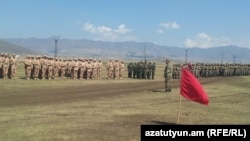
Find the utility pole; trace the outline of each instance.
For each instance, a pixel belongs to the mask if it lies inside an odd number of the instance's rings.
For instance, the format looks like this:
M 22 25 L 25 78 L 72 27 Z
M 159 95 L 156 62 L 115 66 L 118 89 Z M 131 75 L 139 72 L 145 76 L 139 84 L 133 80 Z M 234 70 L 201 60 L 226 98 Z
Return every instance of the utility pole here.
M 185 59 L 186 65 L 187 63 L 188 52 L 189 48 L 186 48 L 185 50 L 186 52 Z
M 144 57 L 146 63 L 146 48 L 144 44 Z
M 223 64 L 224 55 L 222 51 L 222 53 L 221 64 Z
M 57 47 L 58 41 L 60 36 L 54 36 L 55 48 L 55 53 L 54 57 L 57 57 Z
M 235 64 L 236 55 L 233 55 L 233 63 Z

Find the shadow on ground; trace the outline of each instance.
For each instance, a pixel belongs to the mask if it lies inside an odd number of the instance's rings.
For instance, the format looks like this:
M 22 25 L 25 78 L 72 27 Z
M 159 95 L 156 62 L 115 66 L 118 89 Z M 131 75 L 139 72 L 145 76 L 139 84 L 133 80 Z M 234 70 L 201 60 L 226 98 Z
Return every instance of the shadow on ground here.
M 178 124 L 169 122 L 157 121 L 150 121 L 153 123 L 159 125 L 180 125 Z

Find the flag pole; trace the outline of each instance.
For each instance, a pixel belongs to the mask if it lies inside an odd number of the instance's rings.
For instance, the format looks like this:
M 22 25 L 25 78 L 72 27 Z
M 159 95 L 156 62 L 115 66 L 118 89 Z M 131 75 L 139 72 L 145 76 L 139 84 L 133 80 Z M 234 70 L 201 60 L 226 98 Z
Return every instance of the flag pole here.
M 178 109 L 177 122 L 177 126 L 179 123 L 180 112 L 181 106 L 181 93 L 179 96 L 179 102 Z
M 180 92 L 179 99 L 178 111 L 177 118 L 177 126 L 179 123 L 180 113 L 181 107 L 181 103 L 182 99 L 181 94 Z M 187 66 L 187 64 L 188 50 L 189 50 L 187 47 L 185 50 L 185 62 Z M 181 77 L 181 82 L 182 80 L 182 75 Z

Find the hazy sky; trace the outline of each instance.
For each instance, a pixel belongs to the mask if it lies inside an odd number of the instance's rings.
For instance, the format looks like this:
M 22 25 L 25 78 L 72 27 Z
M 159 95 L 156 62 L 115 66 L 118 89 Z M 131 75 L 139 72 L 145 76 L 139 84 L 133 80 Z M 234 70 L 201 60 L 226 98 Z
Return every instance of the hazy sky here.
M 152 42 L 160 45 L 184 47 L 200 47 L 204 48 L 227 45 L 236 45 L 242 47 L 246 47 L 250 48 L 250 0 L 0 0 L 0 38 L 28 38 L 32 37 L 41 38 L 48 38 L 58 34 L 62 38 L 99 40 L 108 41 L 140 41 Z

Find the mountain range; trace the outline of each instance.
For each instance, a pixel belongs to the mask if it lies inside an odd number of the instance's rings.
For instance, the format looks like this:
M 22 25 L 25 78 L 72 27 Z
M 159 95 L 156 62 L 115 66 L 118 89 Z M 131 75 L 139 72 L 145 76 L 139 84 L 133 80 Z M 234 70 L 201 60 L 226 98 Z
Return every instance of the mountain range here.
M 83 39 L 79 40 L 71 39 L 59 39 L 57 43 L 57 48 L 56 50 L 54 38 L 47 38 L 43 39 L 39 38 L 17 39 L 11 38 L 13 39 L 0 39 L 0 52 L 14 52 L 17 54 L 43 54 L 52 56 L 65 57 L 75 57 L 94 58 L 115 59 L 138 60 L 144 60 L 145 58 L 148 60 L 163 60 L 167 58 L 180 61 L 185 61 L 187 52 L 187 57 L 188 61 L 193 62 L 228 63 L 250 63 L 250 49 L 236 46 L 224 46 L 209 48 L 189 48 L 170 46 L 163 46 L 148 42 L 110 42 L 89 40 Z

